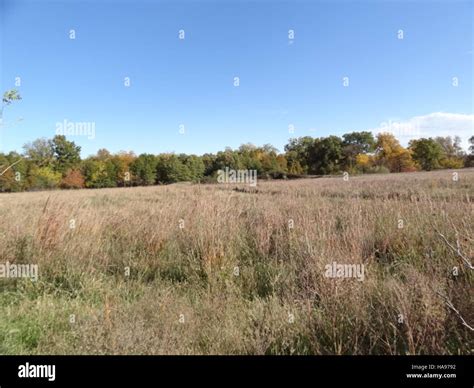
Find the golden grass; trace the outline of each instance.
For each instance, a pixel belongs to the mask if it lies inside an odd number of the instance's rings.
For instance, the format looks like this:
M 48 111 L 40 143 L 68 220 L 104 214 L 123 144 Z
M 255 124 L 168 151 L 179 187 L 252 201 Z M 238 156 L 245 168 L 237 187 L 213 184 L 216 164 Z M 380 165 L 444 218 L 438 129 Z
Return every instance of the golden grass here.
M 472 354 L 473 333 L 438 293 L 444 294 L 467 323 L 474 324 L 472 301 L 473 276 L 460 257 L 441 239 L 439 232 L 455 245 L 458 240 L 462 253 L 473 261 L 473 207 L 474 169 L 459 170 L 459 181 L 452 181 L 452 171 L 353 177 L 345 182 L 341 177 L 287 181 L 258 182 L 257 188 L 241 185 L 176 185 L 134 188 L 6 194 L 0 195 L 0 262 L 39 264 L 39 281 L 0 279 L 0 354 L 390 354 Z M 335 262 L 365 264 L 365 280 L 325 278 L 325 265 Z M 452 274 L 453 266 L 460 268 L 457 277 Z

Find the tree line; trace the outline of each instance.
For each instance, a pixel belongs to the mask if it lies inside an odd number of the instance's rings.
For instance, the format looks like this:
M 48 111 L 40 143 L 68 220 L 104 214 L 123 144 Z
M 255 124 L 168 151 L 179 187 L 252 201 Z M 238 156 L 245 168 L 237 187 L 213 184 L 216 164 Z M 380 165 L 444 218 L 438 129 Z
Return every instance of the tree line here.
M 410 141 L 408 148 L 403 147 L 392 133 L 380 133 L 375 138 L 370 131 L 346 133 L 342 137 L 334 136 L 314 138 L 308 136 L 290 139 L 282 154 L 270 144 L 259 147 L 247 143 L 235 150 L 228 148 L 215 154 L 194 155 L 167 153 L 157 155 L 149 154 L 136 155 L 132 152 L 123 151 L 113 154 L 102 148 L 96 154 L 82 160 L 80 155 L 81 147 L 60 134 L 51 139 L 41 138 L 24 145 L 22 154 L 13 151 L 7 154 L 0 153 L 0 192 L 13 192 L 30 190 L 121 187 L 176 183 L 184 181 L 209 183 L 216 182 L 218 171 L 226 169 L 241 170 L 255 170 L 259 179 L 281 179 L 317 175 L 338 174 L 345 171 L 350 174 L 402 172 L 448 168 L 474 167 L 474 135 L 470 139 L 469 154 L 462 151 L 460 137 L 449 137 L 423 138 Z M 0 126 L 3 126 L 4 107 L 22 99 L 17 90 L 12 89 L 4 92 L 0 109 Z
M 461 147 L 459 137 L 440 137 L 411 140 L 407 148 L 403 147 L 392 133 L 380 133 L 376 137 L 370 132 L 349 132 L 341 137 L 333 136 L 314 138 L 309 136 L 290 139 L 282 154 L 270 144 L 259 147 L 252 144 L 245 144 L 236 149 L 227 148 L 215 154 L 207 153 L 201 156 L 184 154 L 164 153 L 156 155 L 144 153 L 139 155 L 129 152 L 112 153 L 105 149 L 100 149 L 96 154 L 85 159 L 81 159 L 79 146 L 62 135 L 57 135 L 52 139 L 41 138 L 24 145 L 23 152 L 0 153 L 0 192 L 11 192 L 62 188 L 66 189 L 141 186 L 182 182 L 195 182 L 208 183 L 215 182 L 218 171 L 227 168 L 238 170 L 256 170 L 259 179 L 283 179 L 317 175 L 340 174 L 345 171 L 350 174 L 404 172 L 450 168 L 474 167 L 474 135 L 470 139 L 469 153 L 465 153 Z

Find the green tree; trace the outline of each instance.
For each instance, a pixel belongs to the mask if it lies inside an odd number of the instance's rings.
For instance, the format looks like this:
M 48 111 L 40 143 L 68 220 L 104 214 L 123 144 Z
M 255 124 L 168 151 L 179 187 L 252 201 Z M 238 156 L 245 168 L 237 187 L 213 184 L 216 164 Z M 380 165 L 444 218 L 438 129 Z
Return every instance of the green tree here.
M 257 168 L 259 175 L 268 178 L 281 178 L 286 176 L 287 171 L 286 158 L 278 156 L 278 150 L 271 145 L 267 144 L 262 147 L 257 149 L 256 157 L 260 165 L 260 169 Z
M 54 150 L 53 145 L 53 141 L 45 138 L 41 138 L 29 143 L 28 143 L 23 146 L 24 154 L 31 162 L 39 166 L 52 167 L 54 163 Z
M 70 169 L 78 166 L 81 160 L 80 157 L 80 153 L 81 147 L 76 145 L 75 143 L 67 140 L 65 136 L 61 135 L 57 135 L 52 139 L 52 144 L 54 156 L 54 169 L 60 173 L 64 173 Z
M 33 189 L 37 190 L 48 189 L 53 189 L 58 188 L 61 182 L 62 177 L 61 173 L 55 171 L 50 167 L 40 167 L 33 165 L 29 173 L 28 180 L 29 178 L 29 186 Z
M 83 163 L 82 169 L 82 173 L 85 179 L 85 186 L 88 188 L 101 188 L 110 187 L 110 179 L 107 173 L 107 166 L 105 161 L 101 161 L 94 158 L 87 158 Z
M 311 161 L 310 160 L 310 156 L 312 148 L 314 144 L 314 138 L 307 136 L 306 137 L 294 138 L 290 139 L 288 143 L 284 148 L 289 162 L 290 168 L 293 168 L 297 170 L 302 169 L 303 173 L 307 173 L 309 170 Z
M 423 170 L 429 171 L 435 169 L 440 168 L 440 163 L 443 156 L 443 149 L 438 142 L 431 138 L 420 138 L 422 139 L 412 140 L 409 143 L 409 147 L 411 150 L 413 159 L 421 166 Z
M 116 187 L 120 185 L 121 177 L 120 175 L 121 171 L 121 167 L 116 157 L 110 153 L 107 149 L 99 149 L 96 154 L 96 155 L 91 158 L 98 163 L 95 166 L 96 171 L 94 183 L 95 186 L 104 187 Z
M 203 178 L 205 170 L 205 166 L 203 161 L 201 157 L 194 155 L 188 155 L 190 156 L 186 156 L 184 160 L 184 164 L 187 168 L 188 169 L 189 179 L 194 182 L 199 182 Z
M 317 174 L 330 174 L 338 172 L 340 169 L 340 165 L 343 158 L 342 140 L 336 136 L 330 136 L 328 137 L 315 139 L 314 143 L 310 150 L 310 167 L 309 172 Z
M 343 146 L 353 145 L 357 147 L 358 153 L 369 153 L 374 151 L 376 143 L 374 137 L 372 133 L 367 131 L 363 131 L 359 132 L 354 132 L 348 133 L 343 135 Z
M 343 135 L 343 139 L 342 143 L 344 158 L 345 165 L 351 169 L 356 163 L 356 159 L 357 155 L 362 154 L 366 154 L 375 150 L 375 140 L 372 133 L 367 131 L 360 132 L 354 132 L 348 133 Z
M 241 155 L 238 151 L 233 151 L 230 147 L 226 147 L 225 151 L 219 151 L 217 154 L 216 161 L 215 166 L 216 164 L 216 170 L 227 168 L 236 170 L 248 168 L 244 165 L 244 161 Z
M 212 176 L 215 172 L 217 169 L 216 163 L 217 159 L 217 155 L 207 153 L 203 155 L 201 159 L 202 159 L 204 166 L 204 175 L 207 176 Z
M 130 166 L 130 169 L 133 174 L 134 178 L 134 183 L 138 185 L 151 185 L 155 184 L 157 171 L 157 160 L 155 156 L 150 154 L 140 154 L 138 158 L 134 160 Z
M 157 182 L 162 183 L 172 183 L 184 181 L 189 180 L 189 171 L 183 162 L 184 161 L 174 154 L 163 154 L 158 156 L 157 171 Z

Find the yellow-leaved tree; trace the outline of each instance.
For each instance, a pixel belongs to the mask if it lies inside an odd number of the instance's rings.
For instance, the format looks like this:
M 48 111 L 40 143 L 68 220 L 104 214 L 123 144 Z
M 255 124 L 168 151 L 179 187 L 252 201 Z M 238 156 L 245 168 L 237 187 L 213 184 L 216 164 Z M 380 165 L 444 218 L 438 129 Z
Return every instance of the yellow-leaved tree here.
M 399 142 L 392 133 L 381 133 L 377 135 L 375 158 L 377 165 L 385 166 L 392 172 L 406 172 L 415 171 L 417 167 L 414 161 L 413 162 L 411 151 L 401 146 Z

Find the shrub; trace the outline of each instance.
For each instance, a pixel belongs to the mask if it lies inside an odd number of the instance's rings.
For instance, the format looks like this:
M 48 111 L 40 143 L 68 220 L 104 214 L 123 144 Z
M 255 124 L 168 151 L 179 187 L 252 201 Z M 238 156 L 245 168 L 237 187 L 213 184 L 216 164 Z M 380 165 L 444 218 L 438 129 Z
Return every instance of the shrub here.
M 372 174 L 385 174 L 390 173 L 390 171 L 387 167 L 383 166 L 374 166 L 367 169 L 366 172 Z

